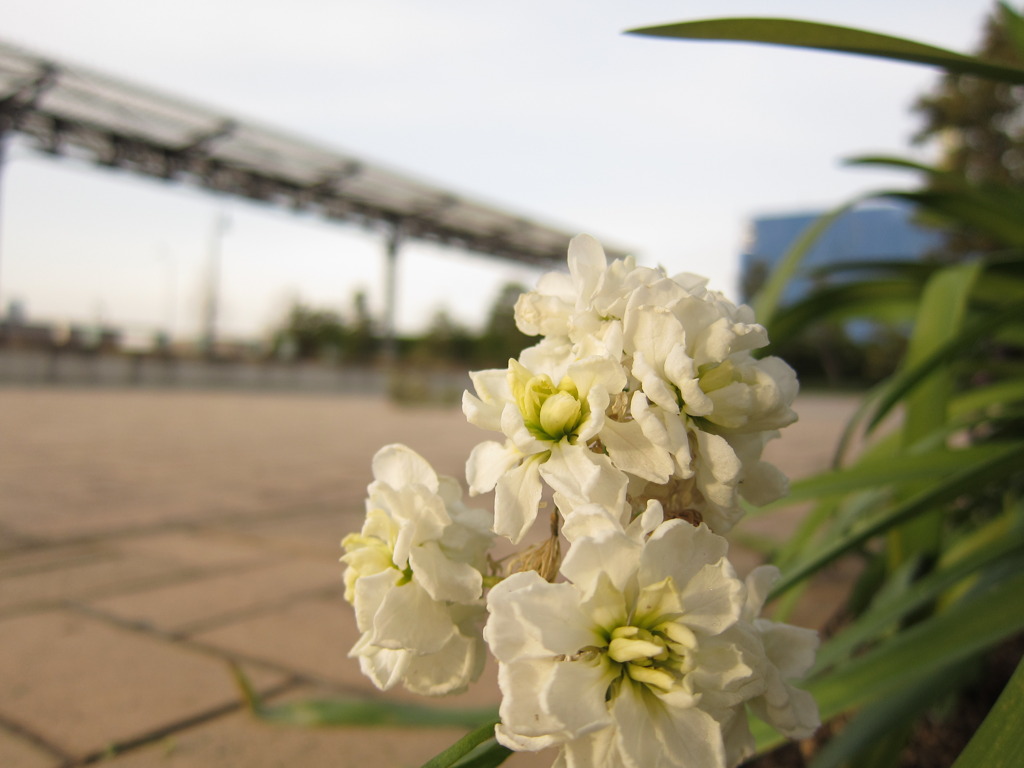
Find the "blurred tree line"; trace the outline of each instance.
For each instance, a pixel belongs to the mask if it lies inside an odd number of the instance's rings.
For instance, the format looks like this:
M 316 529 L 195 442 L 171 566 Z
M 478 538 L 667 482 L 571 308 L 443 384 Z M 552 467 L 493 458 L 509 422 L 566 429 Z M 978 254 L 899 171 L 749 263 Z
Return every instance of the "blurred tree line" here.
M 399 360 L 419 367 L 476 369 L 506 366 L 510 357 L 516 357 L 524 347 L 532 345 L 535 340 L 520 333 L 515 324 L 514 307 L 519 295 L 527 289 L 520 284 L 510 283 L 503 286 L 492 305 L 482 330 L 476 332 L 459 324 L 443 308 L 437 312 L 423 335 L 396 338 L 396 351 Z M 301 302 L 294 302 L 277 328 L 272 331 L 269 352 L 275 359 L 361 365 L 372 365 L 380 359 L 385 343 L 378 324 L 370 314 L 365 293 L 360 291 L 354 295 L 352 308 L 347 317 L 336 311 L 311 307 Z
M 923 124 L 911 140 L 915 144 L 937 143 L 938 150 L 937 167 L 943 172 L 927 176 L 927 187 L 937 195 L 952 190 L 963 178 L 982 189 L 1009 188 L 1024 192 L 1024 87 L 962 74 L 945 73 L 931 92 L 921 96 L 912 107 Z M 909 326 L 877 322 L 852 325 L 838 321 L 812 323 L 806 330 L 772 346 L 772 353 L 781 356 L 797 370 L 803 385 L 851 388 L 872 386 L 894 373 L 907 348 Z M 985 255 L 995 255 L 1006 245 L 975 227 L 951 225 L 945 221 L 943 247 L 925 257 L 934 262 L 953 263 Z M 985 60 L 1019 66 L 1024 64 L 1017 32 L 1007 23 L 1012 17 L 1000 12 L 998 6 L 987 19 L 976 54 Z M 744 302 L 755 296 L 768 277 L 767 265 L 761 264 L 744 274 L 741 289 Z M 820 276 L 827 283 L 827 271 Z

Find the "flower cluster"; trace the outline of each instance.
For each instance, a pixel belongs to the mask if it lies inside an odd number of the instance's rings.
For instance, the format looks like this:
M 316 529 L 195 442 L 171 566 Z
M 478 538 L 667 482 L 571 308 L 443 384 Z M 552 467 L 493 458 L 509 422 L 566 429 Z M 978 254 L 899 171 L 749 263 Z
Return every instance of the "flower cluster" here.
M 794 373 L 782 360 L 752 356 L 768 339 L 748 307 L 734 305 L 696 276 L 640 267 L 630 258 L 609 262 L 597 241 L 583 234 L 569 243 L 569 274 L 549 273 L 516 304 L 516 324 L 526 334 L 542 337 L 504 369 L 475 372 L 462 406 L 468 421 L 502 436 L 474 447 L 465 468 L 471 495 L 495 491 L 493 514 L 464 507 L 457 482 L 437 475 L 423 458 L 404 446 L 387 446 L 375 456 L 364 530 L 344 539 L 346 598 L 354 605 L 361 638 L 351 653 L 381 689 L 400 684 L 417 693 L 438 694 L 461 690 L 479 674 L 485 647 L 497 658 L 502 701 L 495 739 L 512 750 L 560 749 L 554 765 L 569 768 L 613 768 L 619 766 L 734 766 L 754 751 L 746 713 L 748 709 L 791 738 L 808 737 L 819 724 L 814 699 L 790 683 L 813 665 L 817 634 L 758 617 L 777 570 L 763 565 L 742 581 L 734 572 L 723 536 L 742 515 L 741 499 L 760 505 L 785 494 L 785 477 L 760 457 L 766 442 L 796 418 L 790 406 L 798 388 Z M 534 525 L 546 493 L 552 494 L 555 512 L 550 540 L 514 558 L 504 573 L 485 554 L 496 534 L 518 545 Z

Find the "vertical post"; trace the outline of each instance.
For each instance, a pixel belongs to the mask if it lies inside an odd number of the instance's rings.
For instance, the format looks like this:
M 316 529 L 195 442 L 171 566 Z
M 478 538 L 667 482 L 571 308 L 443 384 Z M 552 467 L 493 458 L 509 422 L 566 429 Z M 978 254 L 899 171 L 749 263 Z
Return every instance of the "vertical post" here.
M 398 254 L 403 238 L 402 226 L 400 221 L 395 221 L 387 234 L 385 256 L 385 300 L 382 356 L 386 365 L 390 366 L 394 364 L 397 359 L 397 335 L 396 326 Z
M 0 113 L 0 323 L 6 323 L 9 319 L 6 315 L 2 302 L 3 295 L 2 290 L 3 284 L 2 280 L 3 254 L 3 235 L 4 231 L 3 224 L 3 179 L 6 161 L 7 141 L 9 133 L 7 129 L 8 125 L 8 118 L 2 113 Z
M 217 319 L 220 294 L 220 275 L 223 237 L 228 227 L 228 219 L 226 213 L 220 213 L 215 221 L 210 243 L 210 249 L 208 255 L 206 292 L 203 310 L 203 329 L 202 344 L 203 352 L 206 357 L 213 358 L 216 353 Z

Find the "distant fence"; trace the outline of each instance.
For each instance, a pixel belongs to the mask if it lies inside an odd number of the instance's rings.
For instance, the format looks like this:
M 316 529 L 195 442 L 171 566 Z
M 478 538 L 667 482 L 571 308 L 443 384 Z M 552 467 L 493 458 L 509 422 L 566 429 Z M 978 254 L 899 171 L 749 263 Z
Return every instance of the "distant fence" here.
M 400 365 L 391 370 L 379 368 L 316 364 L 203 360 L 145 355 L 106 355 L 60 350 L 48 351 L 0 349 L 0 385 L 29 386 L 79 386 L 247 390 L 391 395 L 400 400 L 423 402 L 456 402 L 470 382 L 465 372 L 442 369 L 408 369 Z

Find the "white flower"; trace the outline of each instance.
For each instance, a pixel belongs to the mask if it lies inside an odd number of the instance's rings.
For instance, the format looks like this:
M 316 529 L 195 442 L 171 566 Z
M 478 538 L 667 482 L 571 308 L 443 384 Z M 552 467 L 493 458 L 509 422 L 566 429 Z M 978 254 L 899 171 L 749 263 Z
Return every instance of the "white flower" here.
M 515 315 L 517 326 L 525 335 L 542 335 L 548 339 L 577 345 L 572 355 L 579 357 L 595 354 L 609 354 L 617 358 L 621 351 L 621 322 L 627 302 L 634 288 L 647 280 L 657 279 L 658 273 L 648 268 L 637 267 L 632 256 L 614 260 L 610 265 L 599 241 L 586 234 L 572 238 L 568 250 L 569 275 L 553 271 L 541 277 L 535 290 L 522 295 L 516 304 Z
M 652 529 L 662 516 L 655 502 L 625 531 L 617 523 L 616 516 L 599 507 L 579 508 L 567 524 L 573 543 L 561 569 L 568 582 L 551 584 L 532 572 L 514 574 L 494 588 L 488 597 L 489 618 L 483 634 L 499 663 L 499 681 L 503 695 L 497 741 L 514 750 L 533 750 L 561 746 L 557 765 L 573 768 L 611 768 L 615 766 L 726 766 L 726 753 L 720 723 L 741 698 L 752 674 L 739 648 L 720 637 L 741 615 L 744 588 L 725 558 L 726 542 L 706 529 L 675 520 Z
M 625 386 L 625 375 L 618 363 L 603 357 L 591 357 L 572 363 L 556 385 L 549 373 L 532 371 L 513 359 L 507 371 L 493 370 L 470 373 L 477 395 L 464 392 L 463 409 L 469 421 L 483 428 L 504 432 L 505 442 L 488 441 L 475 446 L 467 463 L 467 477 L 471 493 L 485 493 L 495 488 L 494 530 L 517 543 L 535 520 L 542 493 L 541 477 L 555 490 L 573 498 L 590 500 L 618 507 L 625 496 L 626 477 L 615 462 L 628 464 L 634 458 L 644 458 L 628 443 L 622 447 L 615 439 L 616 429 L 609 425 L 605 414 L 612 397 Z M 595 439 L 609 438 L 608 456 L 592 450 Z
M 794 739 L 809 738 L 820 725 L 818 708 L 811 694 L 792 685 L 789 681 L 802 678 L 813 665 L 819 641 L 818 634 L 814 631 L 758 617 L 771 587 L 779 579 L 779 570 L 773 566 L 761 566 L 750 573 L 746 580 L 747 596 L 742 615 L 743 623 L 752 628 L 763 647 L 762 675 L 765 681 L 765 692 L 749 702 L 754 713 L 785 736 Z
M 347 535 L 342 543 L 344 550 L 346 598 L 355 606 L 357 626 L 363 634 L 349 655 L 359 658 L 362 669 L 380 689 L 387 689 L 400 682 L 412 692 L 427 694 L 449 693 L 463 688 L 480 673 L 484 655 L 478 627 L 483 615 L 481 570 L 490 540 L 488 514 L 462 506 L 460 488 L 452 478 L 439 477 L 422 457 L 401 444 L 383 447 L 373 459 L 374 482 L 368 487 L 367 516 L 361 533 Z
M 706 287 L 706 279 L 686 273 L 669 276 L 664 270 L 638 267 L 632 257 L 609 262 L 597 240 L 583 234 L 569 242 L 569 274 L 550 273 L 541 278 L 536 290 L 523 295 L 516 306 L 517 324 L 524 333 L 543 336 L 537 345 L 523 351 L 519 361 L 532 371 L 542 371 L 558 382 L 575 362 L 593 355 L 618 362 L 625 375 L 624 388 L 611 394 L 607 425 L 599 440 L 616 468 L 631 476 L 629 494 L 640 505 L 651 496 L 664 500 L 667 514 L 705 522 L 716 532 L 727 532 L 742 515 L 741 497 L 757 505 L 771 502 L 786 493 L 785 477 L 760 458 L 765 443 L 796 418 L 790 407 L 799 387 L 792 369 L 778 358 L 755 359 L 751 352 L 768 344 L 767 334 L 748 306 L 738 306 Z M 515 466 L 510 451 L 491 446 L 486 451 L 497 472 Z M 532 499 L 540 486 L 536 471 L 522 471 Z M 499 470 L 501 457 L 509 463 Z

